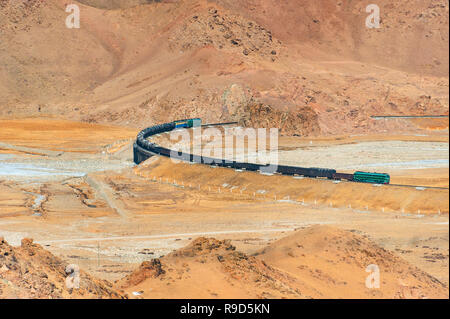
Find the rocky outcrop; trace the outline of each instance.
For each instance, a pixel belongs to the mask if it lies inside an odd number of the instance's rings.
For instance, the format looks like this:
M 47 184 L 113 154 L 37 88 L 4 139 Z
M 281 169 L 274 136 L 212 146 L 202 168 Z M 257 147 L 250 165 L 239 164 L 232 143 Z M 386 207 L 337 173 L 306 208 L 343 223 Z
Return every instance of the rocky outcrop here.
M 20 247 L 12 247 L 2 238 L 0 238 L 0 298 L 44 298 L 42 299 L 54 298 L 124 298 L 125 295 L 113 288 L 111 283 L 93 277 L 81 270 L 75 265 L 70 265 L 43 249 L 40 245 L 33 243 L 33 240 L 27 238 L 23 239 Z M 73 285 L 67 283 L 69 277 L 73 277 L 75 280 Z

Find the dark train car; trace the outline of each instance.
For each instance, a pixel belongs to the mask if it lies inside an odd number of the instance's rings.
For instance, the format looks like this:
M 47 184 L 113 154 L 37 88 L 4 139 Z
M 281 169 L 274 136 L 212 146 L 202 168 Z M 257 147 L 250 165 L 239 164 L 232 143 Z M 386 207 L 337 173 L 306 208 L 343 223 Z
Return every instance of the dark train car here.
M 277 171 L 278 173 L 286 175 L 299 175 L 307 177 L 314 177 L 312 178 L 321 177 L 331 179 L 333 179 L 333 175 L 337 172 L 333 169 L 315 168 L 309 168 L 299 167 L 287 166 L 279 165 Z
M 258 171 L 261 167 L 261 165 L 259 165 L 251 163 L 246 163 L 234 162 L 233 168 L 238 169 L 250 171 Z
M 342 180 L 353 181 L 353 174 L 343 173 L 337 173 L 333 174 L 333 179 L 338 180 Z
M 135 164 L 139 164 L 146 160 L 154 155 L 153 153 L 141 147 L 136 143 L 134 143 L 133 148 L 133 160 Z
M 210 157 L 202 156 L 201 159 L 201 163 L 207 165 L 217 166 L 221 167 L 225 166 L 224 160 Z
M 321 177 L 329 179 L 333 179 L 333 176 L 336 172 L 337 171 L 333 169 L 317 168 L 311 168 L 311 173 L 318 177 Z

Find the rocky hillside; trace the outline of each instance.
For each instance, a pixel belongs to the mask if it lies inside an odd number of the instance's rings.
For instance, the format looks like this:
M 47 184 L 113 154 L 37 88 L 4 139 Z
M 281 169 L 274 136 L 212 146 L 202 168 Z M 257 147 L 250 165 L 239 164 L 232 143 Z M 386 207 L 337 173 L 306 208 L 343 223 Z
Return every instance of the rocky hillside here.
M 313 226 L 294 233 L 271 244 L 253 257 L 240 252 L 227 241 L 216 240 L 211 238 L 198 238 L 186 247 L 158 259 L 142 263 L 137 270 L 115 284 L 129 293 L 136 292 L 142 298 L 164 298 L 170 295 L 173 298 L 448 298 L 448 287 L 440 281 L 406 262 L 392 253 L 375 244 L 369 239 L 361 235 L 327 226 Z M 380 272 L 380 288 L 369 289 L 366 285 L 366 280 L 369 274 L 365 269 L 370 265 L 377 265 Z
M 211 238 L 198 238 L 189 245 L 162 258 L 142 263 L 140 267 L 134 272 L 117 283 L 119 287 L 129 291 L 143 291 L 142 297 L 161 298 L 170 295 L 174 298 L 279 298 L 283 296 L 293 298 L 302 297 L 301 293 L 288 285 L 290 277 L 286 274 L 276 270 L 254 257 L 248 256 L 238 251 L 227 241 L 222 241 Z
M 391 252 L 377 245 L 366 236 L 328 226 L 313 226 L 290 235 L 270 245 L 259 253 L 257 257 L 276 268 L 292 275 L 299 281 L 315 290 L 318 296 L 328 298 L 422 298 L 440 298 L 448 296 L 448 288 L 440 281 L 408 263 Z M 366 285 L 367 278 L 374 269 L 375 265 L 379 271 L 379 288 L 368 289 Z
M 417 132 L 418 128 L 406 122 L 386 122 L 369 119 L 374 114 L 448 114 L 448 0 L 380 2 L 381 29 L 367 29 L 364 22 L 368 15 L 363 3 L 345 0 L 301 1 L 291 0 L 280 3 L 270 0 L 231 1 L 225 0 L 163 0 L 159 1 L 123 0 L 112 1 L 92 0 L 79 1 L 81 20 L 80 29 L 66 29 L 65 0 L 38 0 L 28 1 L 0 0 L 0 116 L 48 115 L 94 122 L 106 122 L 138 127 L 179 118 L 202 117 L 205 122 L 236 120 L 247 126 L 280 127 L 285 135 L 318 135 L 396 131 Z
M 97 279 L 82 271 L 79 272 L 80 277 L 78 289 L 70 288 L 66 285 L 66 278 L 71 275 L 75 268 L 70 268 L 68 264 L 45 250 L 40 245 L 34 244 L 32 239 L 23 239 L 20 247 L 12 247 L 2 238 L 0 238 L 0 299 L 9 298 L 41 298 L 43 299 L 54 298 L 124 298 L 124 295 L 112 287 L 111 283 L 106 281 Z
M 237 250 L 229 241 L 203 237 L 195 239 L 187 246 L 158 259 L 151 259 L 142 263 L 136 270 L 114 283 L 97 279 L 83 271 L 79 270 L 79 288 L 70 288 L 66 283 L 75 268 L 48 252 L 30 239 L 23 239 L 20 247 L 13 247 L 0 238 L 0 298 L 207 298 L 448 298 L 448 287 L 435 278 L 408 263 L 391 252 L 375 244 L 366 236 L 328 226 L 314 226 L 294 232 L 286 237 L 272 243 L 254 255 L 247 255 Z M 366 269 L 370 264 L 379 267 L 379 288 L 370 289 L 365 285 L 369 274 Z

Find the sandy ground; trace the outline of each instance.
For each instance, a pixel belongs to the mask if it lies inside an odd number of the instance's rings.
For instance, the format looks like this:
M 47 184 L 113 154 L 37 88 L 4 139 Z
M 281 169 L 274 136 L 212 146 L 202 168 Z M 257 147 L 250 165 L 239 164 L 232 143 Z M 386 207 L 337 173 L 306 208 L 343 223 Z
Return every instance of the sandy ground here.
M 243 253 L 252 254 L 296 230 L 313 225 L 329 225 L 365 235 L 375 243 L 448 285 L 448 190 L 439 190 L 365 185 L 279 176 L 271 176 L 198 165 L 174 164 L 168 159 L 153 158 L 138 168 L 131 168 L 131 147 L 123 138 L 132 132 L 115 127 L 88 125 L 89 134 L 54 134 L 61 129 L 53 120 L 49 120 L 56 125 L 53 129 L 42 121 L 36 122 L 40 140 L 33 142 L 33 149 L 61 151 L 49 144 L 50 139 L 56 139 L 54 145 L 64 145 L 66 136 L 74 149 L 81 149 L 84 137 L 121 135 L 119 140 L 107 140 L 108 146 L 99 142 L 87 152 L 65 152 L 57 157 L 84 173 L 80 176 L 71 172 L 61 176 L 51 171 L 40 177 L 32 170 L 21 176 L 8 175 L 11 165 L 1 171 L 0 194 L 0 233 L 11 245 L 19 245 L 22 238 L 31 237 L 45 248 L 67 262 L 75 263 L 91 274 L 104 279 L 117 280 L 134 271 L 141 262 L 166 255 L 189 244 L 193 239 L 204 236 L 230 240 Z M 2 159 L 1 165 L 28 162 L 34 169 L 44 167 L 65 170 L 69 167 L 56 167 L 55 157 L 7 149 L 3 149 L 2 156 L 13 156 Z M 433 172 L 435 178 L 445 185 L 445 169 L 411 170 L 420 174 L 405 178 L 429 177 L 425 172 Z M 21 143 L 19 133 L 13 138 L 9 132 L 1 141 L 31 147 L 27 142 L 31 133 L 24 130 Z M 60 127 L 70 127 L 69 122 L 61 121 Z M 343 145 L 357 147 L 357 143 Z M 422 140 L 418 145 L 427 145 Z

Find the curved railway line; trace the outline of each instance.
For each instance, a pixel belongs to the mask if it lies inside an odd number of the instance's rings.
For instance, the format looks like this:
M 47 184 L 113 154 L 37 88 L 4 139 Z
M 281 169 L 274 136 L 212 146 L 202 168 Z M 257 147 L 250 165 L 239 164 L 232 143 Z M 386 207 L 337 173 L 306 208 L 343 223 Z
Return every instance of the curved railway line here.
M 389 186 L 406 187 L 411 188 L 430 189 L 434 189 L 449 190 L 449 188 L 448 187 L 444 187 L 428 186 L 413 185 L 399 184 L 389 184 Z
M 340 173 L 333 169 L 323 168 L 310 168 L 280 165 L 260 164 L 241 162 L 208 157 L 175 151 L 163 147 L 149 141 L 148 137 L 158 134 L 169 132 L 180 127 L 174 122 L 161 124 L 146 128 L 138 133 L 137 138 L 133 146 L 133 156 L 135 164 L 139 164 L 149 158 L 155 155 L 170 157 L 174 157 L 183 161 L 208 165 L 213 166 L 224 167 L 249 171 L 259 171 L 263 173 L 270 173 L 293 176 L 297 175 L 309 178 L 325 178 L 331 180 L 335 180 L 358 183 L 359 181 L 353 179 L 354 174 Z M 392 184 L 382 182 L 382 185 L 390 186 L 416 188 L 421 190 L 428 189 L 437 189 L 448 190 L 450 188 L 414 185 Z M 200 125 L 203 127 L 236 124 L 236 122 L 231 122 L 227 123 L 219 123 Z M 371 183 L 376 185 L 378 183 Z

